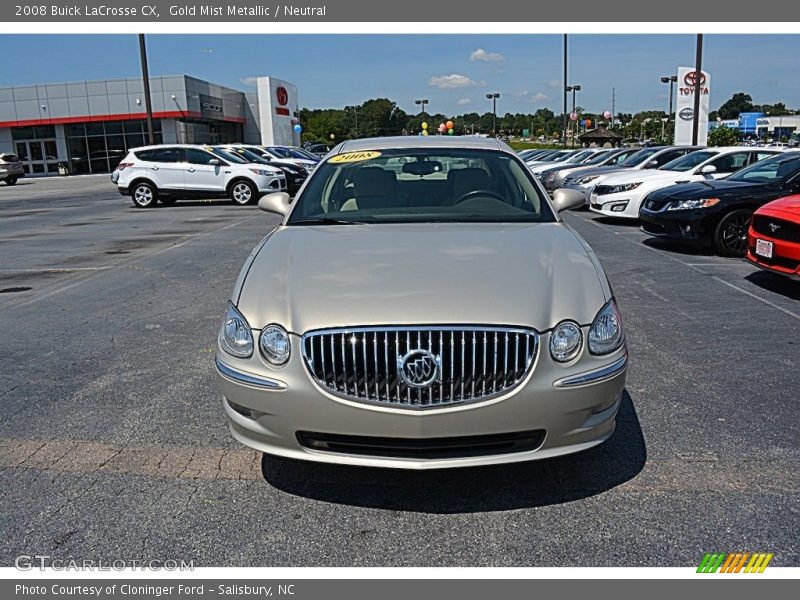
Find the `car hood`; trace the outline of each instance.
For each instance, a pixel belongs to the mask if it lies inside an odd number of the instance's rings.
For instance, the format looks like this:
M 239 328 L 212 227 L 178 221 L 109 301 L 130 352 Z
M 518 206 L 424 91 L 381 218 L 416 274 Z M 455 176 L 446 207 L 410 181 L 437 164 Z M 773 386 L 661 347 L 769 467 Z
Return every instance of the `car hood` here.
M 628 172 L 631 168 L 622 168 L 618 166 L 586 166 L 584 167 L 576 168 L 574 172 L 569 175 L 571 176 L 580 177 L 584 177 L 592 175 L 609 175 L 618 172 Z
M 684 200 L 733 195 L 740 195 L 764 187 L 764 183 L 757 183 L 723 180 L 708 179 L 696 182 L 679 184 L 652 191 L 647 198 L 658 200 L 679 199 Z
M 588 325 L 609 297 L 607 283 L 578 235 L 562 223 L 534 224 L 406 224 L 280 227 L 274 232 L 251 263 L 236 303 L 251 326 L 258 329 L 269 323 L 278 323 L 299 334 L 318 328 L 365 325 L 482 324 L 532 326 L 541 332 L 568 318 Z
M 800 221 L 800 195 L 792 195 L 775 200 L 767 204 L 762 208 L 770 210 L 779 211 L 792 215 L 794 215 L 797 220 Z
M 692 176 L 686 173 L 675 171 L 662 171 L 654 169 L 648 170 L 638 170 L 616 173 L 603 179 L 603 185 L 615 185 L 638 182 L 677 181 L 683 178 L 688 179 Z

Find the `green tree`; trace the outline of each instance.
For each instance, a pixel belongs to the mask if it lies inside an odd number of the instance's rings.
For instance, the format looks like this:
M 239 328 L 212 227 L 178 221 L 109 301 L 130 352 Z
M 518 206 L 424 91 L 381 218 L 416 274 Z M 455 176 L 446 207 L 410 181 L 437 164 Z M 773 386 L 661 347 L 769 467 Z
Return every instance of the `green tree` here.
M 738 118 L 740 113 L 745 112 L 753 112 L 756 107 L 752 104 L 752 97 L 748 94 L 741 92 L 737 92 L 728 100 L 719 107 L 717 114 L 723 120 Z
M 735 129 L 724 126 L 718 126 L 710 131 L 708 138 L 708 146 L 727 146 L 736 145 L 739 141 L 739 132 Z

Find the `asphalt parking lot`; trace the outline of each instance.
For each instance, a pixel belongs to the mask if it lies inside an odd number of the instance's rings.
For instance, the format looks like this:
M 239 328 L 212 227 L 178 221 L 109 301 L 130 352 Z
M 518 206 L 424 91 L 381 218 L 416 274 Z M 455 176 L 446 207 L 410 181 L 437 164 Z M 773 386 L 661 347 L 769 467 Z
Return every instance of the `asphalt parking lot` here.
M 696 566 L 706 551 L 774 552 L 773 565 L 800 566 L 800 419 L 800 284 L 779 279 L 741 261 L 650 243 L 635 225 L 605 221 L 585 211 L 567 215 L 568 222 L 590 242 L 604 264 L 625 318 L 632 363 L 617 432 L 607 444 L 577 456 L 510 466 L 421 473 L 325 466 L 262 457 L 230 439 L 213 376 L 213 349 L 224 306 L 244 258 L 278 218 L 224 201 L 178 203 L 174 206 L 139 211 L 103 177 L 21 181 L 15 188 L 0 185 L 0 535 L 0 566 L 11 566 L 20 554 L 46 554 L 60 558 L 192 560 L 198 566 Z

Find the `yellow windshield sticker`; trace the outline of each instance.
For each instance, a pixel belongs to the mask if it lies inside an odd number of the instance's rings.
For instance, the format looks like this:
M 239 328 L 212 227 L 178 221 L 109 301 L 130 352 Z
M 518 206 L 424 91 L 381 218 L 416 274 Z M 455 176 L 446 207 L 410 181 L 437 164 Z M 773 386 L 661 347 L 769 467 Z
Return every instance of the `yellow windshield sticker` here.
M 329 163 L 346 163 L 370 160 L 381 156 L 381 152 L 375 151 L 364 151 L 360 152 L 353 152 L 336 155 L 328 160 Z

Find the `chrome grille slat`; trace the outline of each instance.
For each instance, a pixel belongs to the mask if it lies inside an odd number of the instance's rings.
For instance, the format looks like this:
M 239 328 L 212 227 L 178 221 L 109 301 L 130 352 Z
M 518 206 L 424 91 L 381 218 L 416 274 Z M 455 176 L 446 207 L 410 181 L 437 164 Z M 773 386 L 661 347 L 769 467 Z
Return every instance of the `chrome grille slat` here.
M 445 407 L 486 399 L 506 392 L 524 380 L 534 365 L 538 347 L 538 335 L 534 330 L 516 327 L 480 326 L 411 326 L 359 327 L 313 331 L 302 336 L 302 351 L 307 369 L 316 382 L 336 395 L 368 403 L 414 409 Z M 427 387 L 411 387 L 398 375 L 398 361 L 408 353 L 419 349 L 426 350 L 436 357 L 440 369 L 435 380 Z

